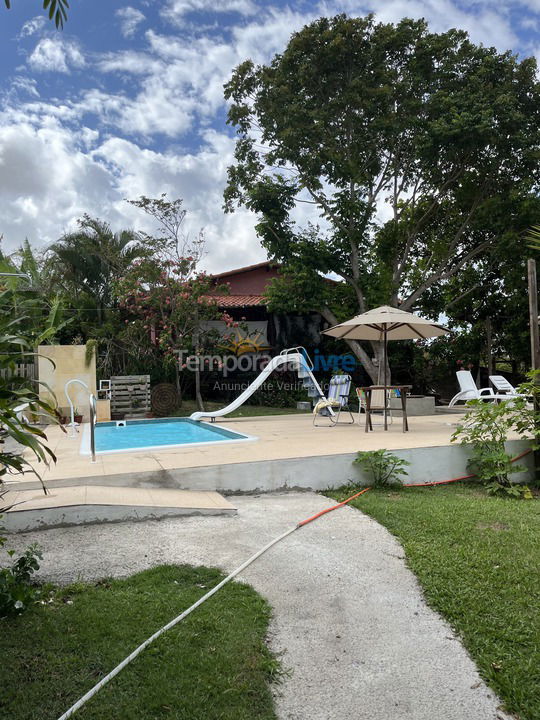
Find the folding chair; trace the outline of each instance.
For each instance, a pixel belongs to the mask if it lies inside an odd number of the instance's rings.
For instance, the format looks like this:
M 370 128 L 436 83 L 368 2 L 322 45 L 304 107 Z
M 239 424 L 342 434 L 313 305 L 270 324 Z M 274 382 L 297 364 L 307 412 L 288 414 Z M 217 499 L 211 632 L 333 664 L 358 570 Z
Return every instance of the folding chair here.
M 371 394 L 371 400 L 370 413 L 377 412 L 381 412 L 383 421 L 381 424 L 384 424 L 384 389 L 373 390 Z M 366 399 L 364 393 L 361 388 L 357 388 L 356 392 L 359 404 L 358 413 L 358 423 L 361 424 L 361 412 L 366 410 Z M 388 391 L 387 398 L 386 413 L 389 419 L 391 425 L 393 421 L 392 410 L 389 402 L 392 391 Z
M 318 417 L 323 417 L 328 419 L 332 426 L 338 425 L 341 412 L 343 409 L 350 414 L 351 420 L 340 423 L 343 424 L 353 424 L 355 421 L 351 410 L 349 406 L 349 396 L 352 379 L 350 375 L 335 375 L 330 380 L 328 392 L 326 397 L 321 397 L 314 407 L 313 414 L 313 425 L 317 427 L 325 426 L 316 422 Z

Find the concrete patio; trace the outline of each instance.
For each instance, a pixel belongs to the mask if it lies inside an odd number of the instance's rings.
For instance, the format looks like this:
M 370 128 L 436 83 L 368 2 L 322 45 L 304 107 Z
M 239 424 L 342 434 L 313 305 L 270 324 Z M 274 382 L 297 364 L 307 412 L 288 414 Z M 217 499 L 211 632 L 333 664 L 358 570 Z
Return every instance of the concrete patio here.
M 98 455 L 94 464 L 89 456 L 80 454 L 81 434 L 71 438 L 56 427 L 48 429 L 48 440 L 57 457 L 57 463 L 42 469 L 42 476 L 48 487 L 66 487 L 78 484 L 123 487 L 184 489 L 197 491 L 240 492 L 261 492 L 295 488 L 319 489 L 351 482 L 368 481 L 352 463 L 359 450 L 389 449 L 410 463 L 408 482 L 429 482 L 438 481 L 466 473 L 468 450 L 458 443 L 450 443 L 461 414 L 441 414 L 410 418 L 410 432 L 403 433 L 400 419 L 395 419 L 386 433 L 379 424 L 369 433 L 365 433 L 363 424 L 343 425 L 336 427 L 313 427 L 311 414 L 223 419 L 221 425 L 256 437 L 254 442 L 227 443 L 136 451 Z M 40 485 L 30 473 L 16 479 L 18 489 L 36 489 Z M 517 454 L 525 447 L 524 443 L 510 438 L 510 451 Z
M 403 549 L 385 528 L 357 510 L 344 507 L 309 524 L 270 550 L 240 575 L 271 603 L 273 614 L 268 643 L 289 672 L 279 684 L 273 684 L 278 720 L 510 720 L 494 693 L 484 684 L 473 663 L 450 626 L 426 604 L 416 578 L 406 566 Z M 327 498 L 309 492 L 233 497 L 239 513 L 228 517 L 168 518 L 156 521 L 54 529 L 10 537 L 10 545 L 22 550 L 30 542 L 39 542 L 44 553 L 38 578 L 59 583 L 127 575 L 164 563 L 208 565 L 230 572 L 261 547 L 303 519 L 335 503 Z M 210 602 L 220 604 L 219 592 Z
M 52 488 L 46 496 L 42 490 L 21 490 L 12 486 L 4 498 L 5 504 L 14 506 L 3 516 L 2 523 L 5 531 L 22 532 L 41 528 L 102 522 L 111 522 L 197 515 L 236 514 L 236 508 L 217 492 L 196 492 L 184 490 L 134 488 L 80 484 L 72 486 Z

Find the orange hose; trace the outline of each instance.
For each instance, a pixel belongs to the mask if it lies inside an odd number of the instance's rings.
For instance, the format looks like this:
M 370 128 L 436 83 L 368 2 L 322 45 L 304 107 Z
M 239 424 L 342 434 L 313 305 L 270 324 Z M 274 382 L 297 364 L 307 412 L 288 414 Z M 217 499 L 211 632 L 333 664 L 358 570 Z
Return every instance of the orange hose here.
M 476 474 L 467 475 L 454 478 L 449 480 L 428 482 L 429 483 L 415 483 L 407 485 L 403 485 L 403 487 L 428 487 L 436 485 L 447 484 L 454 482 L 460 481 L 476 477 Z M 525 456 L 532 452 L 532 450 L 528 449 L 511 459 L 511 462 L 515 462 Z
M 325 514 L 337 509 L 348 503 L 357 497 L 367 492 L 371 487 L 367 487 L 353 495 L 347 499 L 331 507 L 327 508 L 304 520 L 298 523 L 296 527 L 300 527 L 304 526 Z
M 304 520 L 297 523 L 297 528 L 304 526 L 324 515 L 337 509 L 347 504 L 356 498 L 370 490 L 372 487 L 367 487 L 351 496 L 345 500 L 338 503 L 315 514 Z M 427 487 L 461 481 L 475 477 L 475 474 L 468 474 L 447 480 L 405 485 L 401 486 L 406 488 Z M 512 458 L 511 462 L 515 462 L 533 451 L 529 449 Z

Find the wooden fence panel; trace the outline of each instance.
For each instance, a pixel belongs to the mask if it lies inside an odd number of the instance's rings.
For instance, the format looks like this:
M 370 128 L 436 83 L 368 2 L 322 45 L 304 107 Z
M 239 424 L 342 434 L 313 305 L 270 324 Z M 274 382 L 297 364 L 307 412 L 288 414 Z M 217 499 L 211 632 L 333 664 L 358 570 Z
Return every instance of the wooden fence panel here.
M 16 364 L 14 370 L 8 368 L 4 368 L 0 370 L 0 375 L 3 379 L 15 376 L 20 376 L 32 380 L 37 379 L 37 365 L 28 363 L 22 364 Z
M 138 375 L 136 376 L 114 376 L 110 378 L 111 386 L 111 416 L 118 415 L 122 415 L 126 417 L 145 417 L 150 410 L 151 397 L 150 388 L 150 375 Z

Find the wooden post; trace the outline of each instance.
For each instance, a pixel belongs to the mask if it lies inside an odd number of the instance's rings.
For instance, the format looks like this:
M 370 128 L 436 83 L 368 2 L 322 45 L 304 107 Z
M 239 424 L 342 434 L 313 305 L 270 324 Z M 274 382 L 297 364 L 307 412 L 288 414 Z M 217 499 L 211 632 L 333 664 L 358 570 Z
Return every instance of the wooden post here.
M 492 347 L 492 324 L 491 317 L 487 317 L 485 321 L 486 335 L 486 347 L 487 357 L 488 377 L 494 374 L 494 369 Z
M 539 330 L 538 307 L 538 291 L 537 286 L 536 263 L 535 259 L 528 259 L 527 263 L 528 277 L 529 311 L 530 332 L 531 346 L 531 364 L 532 370 L 540 370 L 540 347 Z M 540 481 L 540 451 L 534 451 L 535 478 L 537 486 Z M 540 409 L 537 394 L 535 398 L 534 408 L 536 417 L 536 422 L 540 423 Z M 535 382 L 540 384 L 540 377 L 536 376 Z
M 539 332 L 538 309 L 538 293 L 537 286 L 536 263 L 535 259 L 528 259 L 527 263 L 528 275 L 529 309 L 530 332 L 531 346 L 531 366 L 534 371 L 540 369 L 540 345 Z

